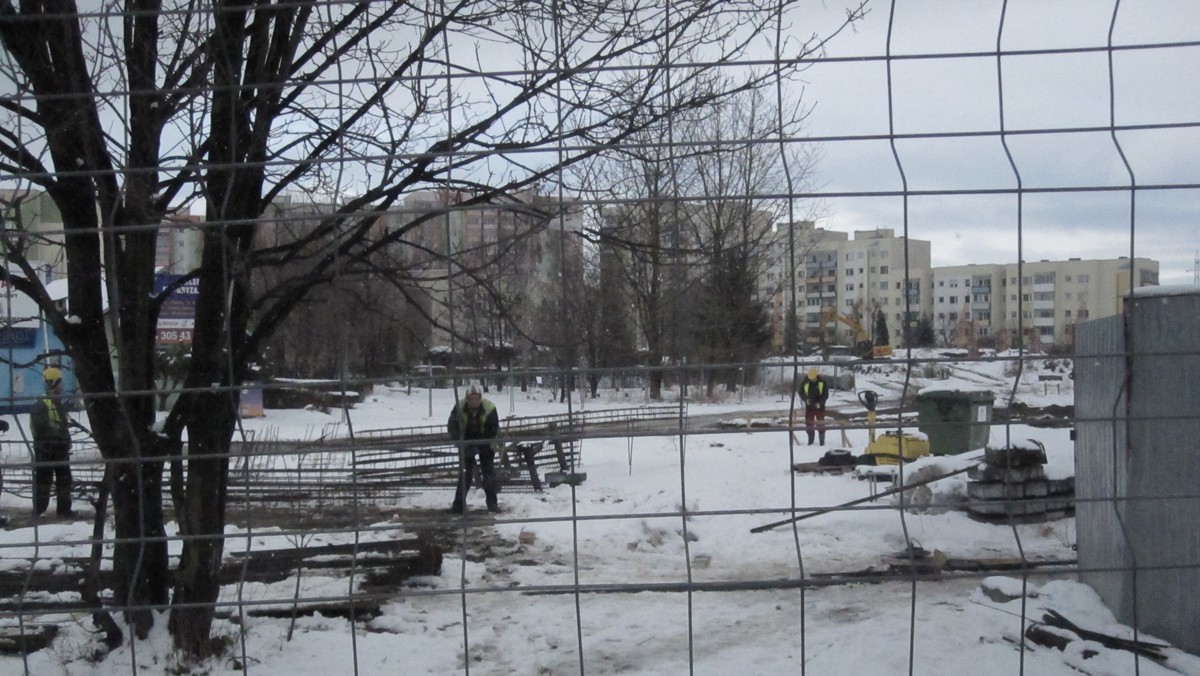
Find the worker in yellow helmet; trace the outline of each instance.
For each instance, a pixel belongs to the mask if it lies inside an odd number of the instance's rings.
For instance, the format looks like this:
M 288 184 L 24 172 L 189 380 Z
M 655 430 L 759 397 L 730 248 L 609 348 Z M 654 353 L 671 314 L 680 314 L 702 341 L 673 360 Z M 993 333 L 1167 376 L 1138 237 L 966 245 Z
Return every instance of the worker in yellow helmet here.
M 825 405 L 828 398 L 828 385 L 816 367 L 812 367 L 807 371 L 807 376 L 800 386 L 800 396 L 805 405 L 805 423 L 808 445 L 814 445 L 814 431 L 819 432 L 819 441 L 821 446 L 825 446 Z
M 487 510 L 492 513 L 501 511 L 497 499 L 498 485 L 494 464 L 499 428 L 498 414 L 494 404 L 482 396 L 479 386 L 473 384 L 468 388 L 464 400 L 455 404 L 449 417 L 447 426 L 449 436 L 459 447 L 459 479 L 451 512 L 458 514 L 464 513 L 466 496 L 471 487 L 477 456 L 480 470 L 482 487 L 485 493 Z
M 34 501 L 33 510 L 35 517 L 40 516 L 48 507 L 52 487 L 56 495 L 56 513 L 61 518 L 69 518 L 77 515 L 72 509 L 72 479 L 69 461 L 71 442 L 68 417 L 62 402 L 63 387 L 63 375 L 58 367 L 48 367 L 44 371 L 45 394 L 34 403 L 30 413 L 30 423 L 35 455 L 33 496 Z

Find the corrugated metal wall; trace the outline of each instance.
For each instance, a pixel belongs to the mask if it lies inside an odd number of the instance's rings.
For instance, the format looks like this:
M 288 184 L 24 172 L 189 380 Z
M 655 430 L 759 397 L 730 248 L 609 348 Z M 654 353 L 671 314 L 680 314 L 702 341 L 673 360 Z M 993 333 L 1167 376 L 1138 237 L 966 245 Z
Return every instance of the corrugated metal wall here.
M 1200 651 L 1200 497 L 1200 372 L 1200 287 L 1195 292 L 1138 296 L 1127 308 L 1128 329 L 1120 316 L 1082 324 L 1077 335 L 1076 384 L 1077 443 L 1076 447 L 1077 539 L 1082 580 L 1096 589 L 1120 620 L 1192 652 Z

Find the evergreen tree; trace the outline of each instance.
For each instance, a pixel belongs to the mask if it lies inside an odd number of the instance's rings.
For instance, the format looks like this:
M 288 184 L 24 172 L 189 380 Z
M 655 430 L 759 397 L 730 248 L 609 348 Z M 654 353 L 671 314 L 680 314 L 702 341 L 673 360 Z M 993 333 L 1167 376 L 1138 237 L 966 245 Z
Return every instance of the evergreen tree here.
M 886 314 L 881 310 L 877 310 L 875 317 L 875 345 L 886 345 L 890 344 L 890 332 L 888 328 Z

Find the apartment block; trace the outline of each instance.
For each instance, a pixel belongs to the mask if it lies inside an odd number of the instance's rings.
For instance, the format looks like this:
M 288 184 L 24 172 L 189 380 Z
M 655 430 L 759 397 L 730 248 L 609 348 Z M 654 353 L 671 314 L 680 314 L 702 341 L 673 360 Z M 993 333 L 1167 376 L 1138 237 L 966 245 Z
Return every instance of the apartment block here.
M 822 343 L 822 329 L 825 343 L 853 342 L 856 337 L 848 334 L 846 328 L 829 319 L 836 314 L 859 323 L 868 334 L 874 333 L 871 317 L 881 311 L 887 320 L 893 344 L 900 340 L 905 322 L 914 322 L 929 311 L 930 303 L 926 289 L 930 263 L 930 242 L 897 237 L 892 229 L 860 230 L 850 234 L 811 227 L 802 239 L 805 245 L 801 263 L 797 266 L 798 300 L 801 333 L 810 346 Z
M 479 346 L 517 346 L 529 335 L 553 342 L 548 333 L 559 331 L 562 284 L 579 284 L 583 274 L 582 249 L 583 212 L 577 204 L 530 190 L 498 202 L 469 205 L 470 194 L 451 191 L 426 191 L 410 194 L 399 208 L 388 213 L 388 230 L 403 229 L 402 239 L 411 246 L 403 247 L 406 265 L 420 293 L 427 297 L 431 328 L 428 344 L 431 348 L 446 349 L 453 343 L 448 329 L 452 310 L 455 314 L 455 332 Z M 457 261 L 452 282 L 447 278 L 446 255 Z M 502 307 L 487 288 L 499 294 Z M 475 271 L 462 276 L 463 269 Z
M 1036 349 L 1052 346 L 1066 347 L 1074 344 L 1075 326 L 1079 322 L 1116 315 L 1122 313 L 1125 300 L 1133 288 L 1158 285 L 1159 263 L 1151 259 L 1119 257 L 1115 259 L 1085 259 L 1073 258 L 1063 261 L 1039 261 L 1005 265 L 1004 292 L 1004 323 L 1002 329 L 1007 334 L 998 337 L 998 345 L 1012 344 L 1016 335 L 1026 335 L 1026 346 Z
M 839 297 L 838 312 L 845 314 L 859 312 L 867 321 L 878 311 L 883 311 L 892 330 L 894 343 L 906 318 L 914 321 L 928 310 L 925 296 L 920 282 L 928 277 L 930 270 L 930 242 L 895 236 L 894 229 L 882 229 L 855 231 L 852 239 L 846 242 L 841 251 L 842 266 L 838 278 Z
M 1120 257 L 1115 259 L 1093 259 L 1043 260 L 1035 262 L 954 266 L 934 268 L 931 274 L 932 322 L 939 344 L 962 347 L 989 345 L 1002 349 L 1018 344 L 1018 336 L 1024 335 L 1024 345 L 1035 350 L 1073 345 L 1075 325 L 1080 322 L 1119 314 L 1131 288 L 1158 284 L 1158 262 L 1149 259 Z
M 965 347 L 992 346 L 1002 349 L 1021 343 L 1032 349 L 1072 346 L 1076 322 L 1119 314 L 1131 288 L 1158 284 L 1158 261 L 1142 258 L 1044 260 L 1032 262 L 931 267 L 931 242 L 895 236 L 893 229 L 859 230 L 849 234 L 805 226 L 804 249 L 797 267 L 797 294 L 801 331 L 811 346 L 820 343 L 822 327 L 826 342 L 852 343 L 855 337 L 846 326 L 830 321 L 831 311 L 858 323 L 871 339 L 875 329 L 871 318 L 881 311 L 886 318 L 892 346 L 902 345 L 906 326 L 913 329 L 921 319 L 929 319 L 939 345 Z
M 993 337 L 1004 327 L 1005 289 L 1005 266 L 1000 264 L 971 264 L 933 268 L 930 273 L 929 295 L 932 302 L 929 318 L 939 345 L 965 345 L 971 341 Z
M 0 228 L 7 232 L 19 231 L 23 236 L 11 239 L 21 247 L 23 256 L 37 267 L 40 275 L 47 280 L 62 278 L 66 272 L 66 261 L 63 247 L 64 237 L 62 218 L 57 206 L 48 194 L 40 191 L 28 190 L 0 189 Z M 5 256 L 10 252 L 3 250 Z

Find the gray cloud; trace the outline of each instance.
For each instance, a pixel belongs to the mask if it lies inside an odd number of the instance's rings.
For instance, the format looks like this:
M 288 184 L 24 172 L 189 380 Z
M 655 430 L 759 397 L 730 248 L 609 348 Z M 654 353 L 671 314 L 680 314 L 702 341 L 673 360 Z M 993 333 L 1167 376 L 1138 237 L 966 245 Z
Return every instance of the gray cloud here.
M 1162 283 L 1190 283 L 1200 227 L 1200 162 L 1195 161 L 1200 141 L 1200 45 L 1166 46 L 1200 40 L 1200 3 L 1163 0 L 1122 1 L 1112 33 L 1114 46 L 1155 45 L 1155 49 L 1126 49 L 1112 52 L 1111 90 L 1108 50 L 1005 56 L 999 69 L 995 55 L 954 58 L 954 54 L 1008 50 L 1084 50 L 1106 47 L 1114 5 L 1087 1 L 1008 2 L 1001 35 L 1001 2 L 896 1 L 891 54 L 942 56 L 892 61 L 890 117 L 886 63 L 878 60 L 815 64 L 806 74 L 806 99 L 814 105 L 807 132 L 825 140 L 817 182 L 820 194 L 901 192 L 905 186 L 888 140 L 841 140 L 862 136 L 980 134 L 972 137 L 896 139 L 895 148 L 908 187 L 907 220 L 910 236 L 931 240 L 935 265 L 1015 262 L 1019 245 L 1026 260 L 1112 257 L 1133 254 L 1160 260 Z M 829 228 L 846 231 L 882 227 L 902 229 L 906 220 L 903 196 L 827 197 Z M 830 46 L 829 57 L 886 55 L 890 4 L 881 2 L 853 34 L 842 35 Z M 1028 194 L 912 195 L 922 191 L 1012 191 L 1019 183 Z M 996 132 L 1001 129 L 1001 100 L 1007 144 L 1016 173 Z M 1109 132 L 1110 120 L 1118 126 L 1157 125 L 1150 129 Z

